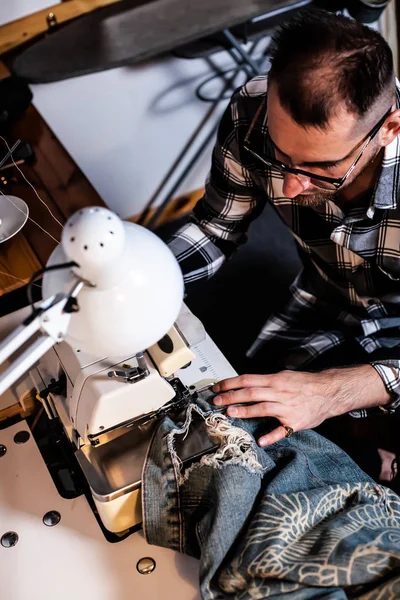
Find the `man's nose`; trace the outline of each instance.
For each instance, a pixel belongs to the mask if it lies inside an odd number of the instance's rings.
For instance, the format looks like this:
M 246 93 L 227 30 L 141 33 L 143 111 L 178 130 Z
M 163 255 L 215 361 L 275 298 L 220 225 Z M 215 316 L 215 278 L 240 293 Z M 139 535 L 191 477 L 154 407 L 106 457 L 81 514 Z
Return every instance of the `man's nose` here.
M 289 173 L 284 174 L 283 193 L 285 197 L 289 198 L 293 198 L 298 195 L 301 194 L 310 187 L 311 181 L 309 177 L 299 176 Z

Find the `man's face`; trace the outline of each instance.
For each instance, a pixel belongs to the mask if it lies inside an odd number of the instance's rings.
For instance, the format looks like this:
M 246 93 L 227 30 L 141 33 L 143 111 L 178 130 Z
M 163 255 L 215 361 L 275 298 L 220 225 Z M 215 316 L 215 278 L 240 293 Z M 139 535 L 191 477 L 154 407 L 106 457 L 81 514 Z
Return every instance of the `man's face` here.
M 368 130 L 367 125 L 362 126 L 356 116 L 342 110 L 331 120 L 329 128 L 324 130 L 313 127 L 305 128 L 294 122 L 288 112 L 281 106 L 275 84 L 269 85 L 268 98 L 268 131 L 275 148 L 275 157 L 280 161 L 293 167 L 302 169 L 309 172 L 333 178 L 341 178 L 347 171 L 359 153 Z M 317 206 L 329 200 L 337 194 L 336 190 L 327 190 L 319 188 L 312 184 L 310 178 L 286 173 L 284 177 L 283 192 L 286 197 L 295 198 L 300 204 L 310 206 Z M 378 141 L 373 140 L 358 164 L 343 185 L 342 190 L 352 184 L 356 179 L 376 157 L 380 149 Z

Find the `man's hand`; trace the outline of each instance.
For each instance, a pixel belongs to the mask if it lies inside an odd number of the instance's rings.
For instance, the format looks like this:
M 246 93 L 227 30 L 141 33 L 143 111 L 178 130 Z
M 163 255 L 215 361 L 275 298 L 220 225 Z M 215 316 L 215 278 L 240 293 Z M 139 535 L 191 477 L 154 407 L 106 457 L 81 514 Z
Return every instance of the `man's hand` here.
M 285 371 L 271 375 L 244 375 L 219 382 L 213 388 L 219 395 L 214 398 L 214 404 L 218 406 L 228 406 L 227 416 L 241 418 L 276 417 L 282 425 L 258 440 L 259 446 L 267 446 L 284 438 L 286 433 L 285 426 L 291 428 L 296 432 L 301 430 L 315 428 L 328 418 L 340 415 L 353 410 L 381 405 L 390 402 L 390 397 L 377 371 L 370 364 L 348 368 L 331 369 L 316 373 Z M 231 406 L 238 404 L 248 404 L 248 406 Z

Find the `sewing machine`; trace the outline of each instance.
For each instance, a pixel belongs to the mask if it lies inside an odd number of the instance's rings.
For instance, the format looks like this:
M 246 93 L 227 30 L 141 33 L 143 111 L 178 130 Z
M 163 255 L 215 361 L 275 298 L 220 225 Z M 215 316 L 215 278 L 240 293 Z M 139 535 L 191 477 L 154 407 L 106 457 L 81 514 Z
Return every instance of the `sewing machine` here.
M 183 289 L 172 258 L 170 265 L 170 290 L 163 288 L 163 295 L 152 305 L 148 296 L 154 294 L 153 282 L 143 296 L 145 304 L 140 305 L 139 291 L 135 301 L 141 314 L 126 321 L 122 298 L 117 322 L 125 324 L 126 335 L 120 330 L 111 343 L 117 349 L 116 356 L 106 352 L 108 344 L 103 338 L 108 324 L 99 305 L 97 315 L 92 304 L 107 288 L 104 262 L 95 263 L 99 257 L 89 260 L 83 247 L 105 238 L 89 208 L 87 215 L 65 227 L 64 235 L 79 241 L 79 229 L 88 214 L 93 238 L 88 242 L 88 224 L 83 226 L 85 243 L 80 244 L 81 257 L 65 250 L 66 244 L 58 246 L 47 266 L 73 259 L 80 264 L 80 271 L 69 266 L 43 282 L 45 302 L 33 312 L 30 307 L 0 320 L 0 333 L 14 329 L 0 346 L 0 355 L 3 371 L 0 377 L 0 408 L 11 398 L 34 384 L 49 422 L 60 426 L 74 457 L 75 465 L 65 464 L 66 471 L 80 468 L 80 473 L 87 485 L 87 494 L 71 499 L 61 498 L 26 420 L 0 430 L 0 488 L 0 576 L 5 595 L 12 600 L 30 598 L 51 599 L 57 587 L 57 597 L 62 600 L 70 597 L 71 590 L 58 587 L 60 581 L 71 579 L 82 593 L 89 593 L 102 600 L 124 599 L 133 591 L 139 597 L 192 598 L 197 586 L 197 562 L 161 548 L 148 547 L 141 532 L 141 470 L 157 415 L 175 405 L 182 406 L 200 390 L 223 378 L 234 376 L 235 372 L 207 334 L 199 321 L 182 302 Z M 196 433 L 185 442 L 183 460 L 193 461 L 213 446 Z M 169 268 L 164 245 L 157 239 L 163 259 L 160 265 L 151 240 L 147 247 L 155 266 L 141 258 L 145 273 L 154 275 L 153 269 L 164 272 L 159 277 L 165 277 Z M 118 263 L 117 272 L 112 268 L 113 287 L 127 267 L 124 257 L 109 247 L 109 265 Z M 22 560 L 30 573 L 16 582 L 10 573 L 15 573 Z M 148 323 L 148 314 L 153 320 L 156 310 L 160 316 L 159 323 Z M 26 349 L 29 334 L 33 332 L 34 343 Z M 16 360 L 14 351 L 22 346 L 22 355 Z M 98 347 L 100 356 L 86 352 Z M 124 280 L 125 292 L 131 291 L 131 285 Z M 107 219 L 109 211 L 101 209 L 100 214 Z M 116 218 L 113 231 L 117 233 L 119 222 Z M 128 257 L 137 256 L 129 246 Z M 91 328 L 100 321 L 100 331 Z M 108 309 L 115 311 L 106 297 Z M 143 272 L 139 282 L 144 288 Z M 141 576 L 155 572 L 151 578 Z M 130 337 L 136 327 L 136 338 Z M 140 248 L 147 244 L 141 239 Z M 99 263 L 101 276 L 96 273 Z M 170 583 L 165 590 L 166 577 Z
M 49 418 L 59 418 L 75 450 L 75 455 L 89 485 L 99 515 L 105 527 L 112 532 L 121 533 L 141 523 L 140 479 L 142 467 L 154 425 L 156 412 L 177 403 L 181 405 L 200 390 L 221 379 L 235 374 L 209 338 L 200 322 L 184 305 L 175 324 L 164 338 L 145 352 L 122 359 L 107 357 L 93 361 L 93 357 L 82 352 L 77 353 L 65 342 L 48 352 L 31 372 L 31 376 L 40 394 Z M 188 460 L 210 448 L 202 440 L 189 438 L 185 447 L 185 456 Z

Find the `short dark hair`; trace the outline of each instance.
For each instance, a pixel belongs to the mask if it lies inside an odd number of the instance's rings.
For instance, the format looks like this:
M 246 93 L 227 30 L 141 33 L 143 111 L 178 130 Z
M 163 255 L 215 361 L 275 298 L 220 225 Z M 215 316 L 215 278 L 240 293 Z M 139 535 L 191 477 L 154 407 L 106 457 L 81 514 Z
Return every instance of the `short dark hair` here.
M 273 36 L 271 46 L 271 68 L 269 72 L 269 81 L 276 83 L 280 102 L 298 124 L 306 126 L 315 126 L 324 129 L 340 104 L 345 105 L 348 111 L 364 117 L 383 94 L 393 98 L 395 89 L 392 53 L 387 43 L 378 32 L 350 18 L 325 11 L 309 9 L 301 12 L 278 28 Z

